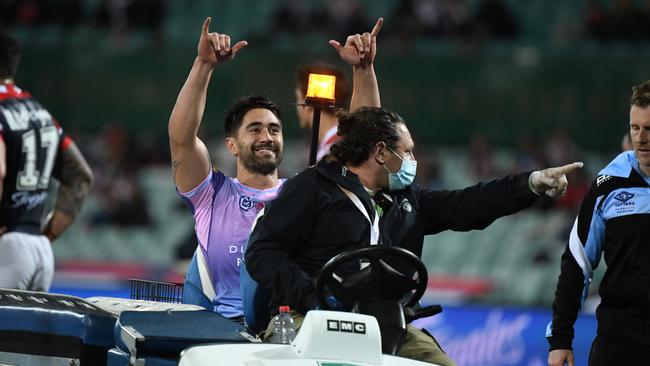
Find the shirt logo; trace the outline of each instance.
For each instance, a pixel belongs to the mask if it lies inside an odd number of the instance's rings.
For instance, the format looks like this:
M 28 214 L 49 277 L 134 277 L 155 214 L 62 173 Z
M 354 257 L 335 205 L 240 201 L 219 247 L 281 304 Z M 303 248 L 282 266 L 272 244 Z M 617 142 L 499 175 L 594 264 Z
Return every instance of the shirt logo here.
M 257 210 L 261 210 L 265 206 L 264 202 L 258 202 L 252 199 L 252 197 L 244 196 L 240 196 L 239 203 L 240 209 L 244 210 L 242 211 L 247 211 L 253 207 L 257 209 Z
M 412 207 L 409 201 L 405 198 L 401 201 L 400 206 L 400 208 L 404 211 L 408 213 L 412 211 Z
M 599 176 L 596 181 L 597 185 L 598 186 L 599 186 L 603 183 L 611 179 L 613 177 L 609 175 L 601 175 L 603 176 Z
M 253 201 L 250 197 L 246 196 L 240 196 L 239 202 L 239 206 L 241 210 L 247 211 L 251 208 L 253 207 Z
M 615 199 L 621 202 L 625 203 L 629 200 L 635 196 L 635 194 L 630 193 L 626 191 L 623 191 L 614 196 L 614 200 Z
M 42 192 L 35 194 L 28 192 L 15 192 L 12 196 L 13 203 L 12 208 L 17 208 L 25 205 L 27 210 L 30 210 L 41 204 L 46 200 L 47 196 L 47 192 Z

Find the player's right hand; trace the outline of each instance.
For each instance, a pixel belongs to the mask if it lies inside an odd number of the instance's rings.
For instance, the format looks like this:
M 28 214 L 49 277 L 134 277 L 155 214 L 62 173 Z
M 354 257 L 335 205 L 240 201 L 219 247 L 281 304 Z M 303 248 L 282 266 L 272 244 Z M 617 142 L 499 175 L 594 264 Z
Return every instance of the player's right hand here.
M 364 67 L 373 63 L 376 55 L 377 49 L 376 40 L 383 23 L 383 18 L 379 18 L 371 32 L 366 32 L 362 34 L 349 35 L 346 40 L 345 45 L 341 45 L 337 40 L 330 40 L 329 43 L 339 54 L 342 60 L 343 60 L 353 67 Z
M 548 361 L 548 366 L 562 366 L 566 365 L 570 366 L 574 366 L 574 355 L 572 350 L 566 349 L 556 349 L 549 352 Z
M 231 47 L 231 40 L 229 35 L 225 34 L 220 34 L 216 32 L 209 32 L 209 26 L 211 22 L 211 17 L 207 17 L 204 21 L 198 47 L 198 56 L 199 61 L 215 66 L 224 62 L 234 59 L 235 55 L 243 48 L 249 44 L 244 40 L 240 41 Z
M 566 192 L 568 183 L 566 175 L 574 171 L 583 167 L 583 162 L 576 162 L 559 167 L 548 168 L 540 171 L 534 171 L 529 177 L 529 185 L 532 191 L 540 195 L 545 194 L 549 197 L 553 198 L 561 196 Z

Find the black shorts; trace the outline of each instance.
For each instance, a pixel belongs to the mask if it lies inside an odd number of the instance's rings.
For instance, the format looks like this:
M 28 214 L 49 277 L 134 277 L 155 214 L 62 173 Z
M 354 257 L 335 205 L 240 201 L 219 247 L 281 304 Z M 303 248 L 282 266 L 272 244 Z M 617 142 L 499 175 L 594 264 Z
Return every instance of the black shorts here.
M 593 342 L 589 358 L 589 366 L 609 366 L 632 365 L 650 365 L 650 347 L 644 347 L 621 342 L 599 334 Z

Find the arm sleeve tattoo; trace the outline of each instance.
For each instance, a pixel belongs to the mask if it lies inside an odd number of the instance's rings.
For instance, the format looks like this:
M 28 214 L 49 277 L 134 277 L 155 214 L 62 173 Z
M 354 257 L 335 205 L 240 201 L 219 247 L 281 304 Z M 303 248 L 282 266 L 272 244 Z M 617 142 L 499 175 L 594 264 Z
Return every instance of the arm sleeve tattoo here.
M 63 162 L 59 189 L 55 206 L 55 211 L 60 211 L 72 218 L 76 217 L 80 210 L 84 199 L 88 194 L 92 185 L 92 173 L 90 168 L 77 146 L 73 142 L 63 153 Z

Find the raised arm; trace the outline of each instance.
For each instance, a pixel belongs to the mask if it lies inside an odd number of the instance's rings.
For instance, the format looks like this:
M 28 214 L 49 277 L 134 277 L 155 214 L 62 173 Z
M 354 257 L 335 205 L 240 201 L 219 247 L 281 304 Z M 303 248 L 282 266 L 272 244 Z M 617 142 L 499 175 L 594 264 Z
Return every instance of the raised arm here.
M 174 182 L 180 191 L 186 192 L 196 187 L 209 173 L 211 168 L 209 156 L 206 146 L 197 136 L 198 131 L 205 108 L 208 86 L 213 69 L 219 64 L 233 59 L 238 51 L 247 45 L 247 41 L 240 41 L 231 48 L 229 35 L 208 31 L 211 20 L 209 16 L 204 22 L 197 50 L 197 56 L 188 77 L 179 94 L 170 117 L 168 129 L 170 142 Z
M 330 40 L 329 43 L 339 54 L 341 58 L 353 68 L 353 89 L 350 107 L 350 112 L 354 112 L 360 108 L 365 106 L 372 107 L 380 107 L 381 105 L 378 84 L 373 65 L 376 54 L 376 40 L 383 23 L 383 18 L 379 18 L 372 31 L 354 35 L 348 36 L 344 46 L 334 40 Z
M 71 142 L 66 149 L 62 151 L 62 167 L 59 187 L 54 209 L 52 213 L 47 219 L 43 230 L 43 234 L 53 241 L 61 235 L 72 223 L 79 212 L 85 198 L 88 194 L 92 185 L 93 176 L 90 168 L 80 151 L 74 142 Z

